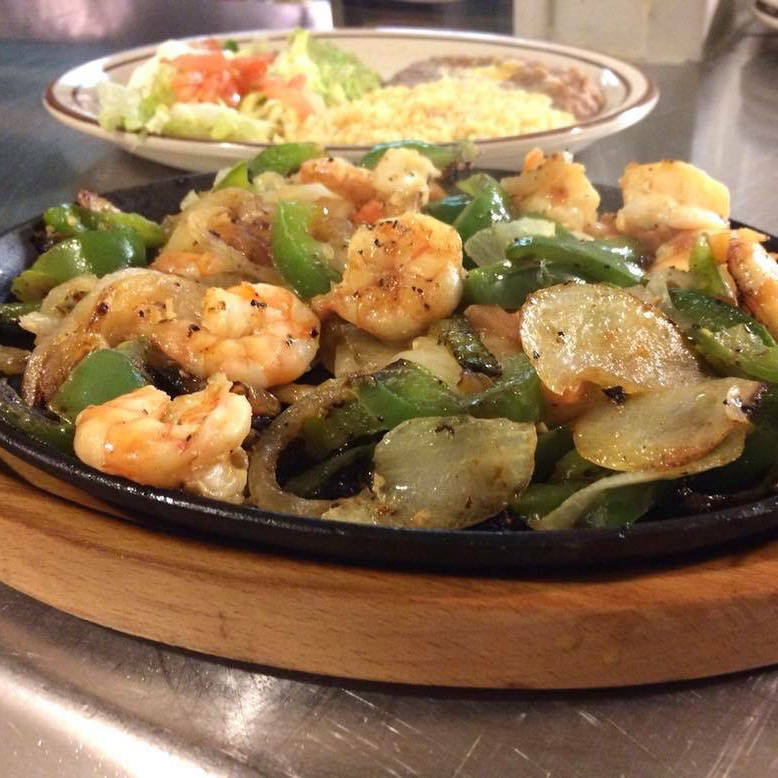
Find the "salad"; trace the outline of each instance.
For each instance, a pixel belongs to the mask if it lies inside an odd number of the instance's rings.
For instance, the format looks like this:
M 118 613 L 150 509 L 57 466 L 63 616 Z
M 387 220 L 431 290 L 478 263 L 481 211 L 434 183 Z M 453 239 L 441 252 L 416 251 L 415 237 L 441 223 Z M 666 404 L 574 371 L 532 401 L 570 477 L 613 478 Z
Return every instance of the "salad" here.
M 328 105 L 337 105 L 359 97 L 380 86 L 380 77 L 355 57 L 328 42 L 312 38 L 307 30 L 297 30 L 290 35 L 287 46 L 277 53 L 260 40 L 248 45 L 239 45 L 234 41 L 207 40 L 187 42 L 171 40 L 160 45 L 155 55 L 136 69 L 126 85 L 110 81 L 102 82 L 97 89 L 100 106 L 99 121 L 104 128 L 188 137 L 241 140 L 273 140 L 284 118 L 291 116 L 301 121 Z
M 266 143 L 315 141 L 325 145 L 370 145 L 410 136 L 437 143 L 519 135 L 567 126 L 598 113 L 605 101 L 599 86 L 572 68 L 561 70 L 513 59 L 507 60 L 453 58 L 455 65 L 426 67 L 424 62 L 396 75 L 391 82 L 383 85 L 378 74 L 352 54 L 303 30 L 296 30 L 277 53 L 263 39 L 240 45 L 233 40 L 168 41 L 159 46 L 154 56 L 135 69 L 126 85 L 107 80 L 98 85 L 99 121 L 104 129 L 219 141 Z
M 772 491 L 778 475 L 774 442 L 778 423 L 778 267 L 762 233 L 730 225 L 727 187 L 680 160 L 628 165 L 619 181 L 624 205 L 614 213 L 600 211 L 600 197 L 580 165 L 564 154 L 528 153 L 521 170 L 500 180 L 469 168 L 470 149 L 407 141 L 374 147 L 358 165 L 328 156 L 313 143 L 275 146 L 217 176 L 211 189 L 193 193 L 160 225 L 89 192 L 43 213 L 41 255 L 11 285 L 16 300 L 0 305 L 5 330 L 33 333 L 33 349 L 1 348 L 0 418 L 33 438 L 106 473 L 148 485 L 299 516 L 397 527 L 459 529 L 476 526 L 544 530 L 628 526 L 644 517 L 661 517 L 755 499 Z

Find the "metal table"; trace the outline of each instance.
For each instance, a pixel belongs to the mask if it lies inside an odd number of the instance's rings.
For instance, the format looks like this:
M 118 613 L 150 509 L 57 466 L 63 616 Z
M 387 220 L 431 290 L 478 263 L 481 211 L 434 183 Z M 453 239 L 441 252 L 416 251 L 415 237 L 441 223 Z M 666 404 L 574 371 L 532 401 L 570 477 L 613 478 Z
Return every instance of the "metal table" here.
M 778 669 L 682 685 L 573 693 L 485 693 L 369 685 L 297 676 L 170 649 L 85 623 L 0 585 L 0 775 L 6 777 L 265 775 L 318 776 L 584 776 L 751 778 L 778 774 Z M 691 160 L 728 184 L 733 194 L 733 215 L 767 230 L 778 232 L 775 192 L 778 133 L 778 40 L 742 13 L 701 64 L 646 68 L 661 85 L 663 98 L 645 122 L 580 154 L 594 180 L 612 184 L 627 161 L 673 157 Z M 116 48 L 116 43 L 5 41 L 0 41 L 0 166 L 2 177 L 0 228 L 8 227 L 70 197 L 77 187 L 108 190 L 163 178 L 174 172 L 57 126 L 43 111 L 39 99 L 46 82 L 68 67 Z

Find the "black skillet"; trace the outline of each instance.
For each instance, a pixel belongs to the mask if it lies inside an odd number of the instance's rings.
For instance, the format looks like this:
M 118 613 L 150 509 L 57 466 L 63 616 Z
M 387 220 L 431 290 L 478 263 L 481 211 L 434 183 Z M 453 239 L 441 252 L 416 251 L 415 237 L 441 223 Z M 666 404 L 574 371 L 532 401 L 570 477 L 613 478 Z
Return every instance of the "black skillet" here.
M 92 469 L 22 435 L 12 427 L 0 422 L 0 446 L 41 470 L 131 514 L 137 524 L 184 534 L 204 534 L 222 541 L 349 562 L 455 571 L 500 572 L 542 568 L 578 567 L 629 560 L 650 560 L 728 543 L 778 527 L 778 495 L 713 512 L 643 522 L 622 530 L 576 530 L 549 532 L 474 529 L 457 531 L 392 529 L 302 518 L 210 501 L 180 492 L 146 487 Z M 212 176 L 186 176 L 115 192 L 109 196 L 120 208 L 140 212 L 154 219 L 176 212 L 183 196 L 192 189 L 210 187 Z M 35 219 L 13 229 L 0 238 L 0 299 L 6 299 L 11 280 L 37 256 L 31 240 Z M 603 186 L 603 204 L 607 209 L 618 207 L 619 191 Z M 778 250 L 778 239 L 771 238 L 770 250 Z

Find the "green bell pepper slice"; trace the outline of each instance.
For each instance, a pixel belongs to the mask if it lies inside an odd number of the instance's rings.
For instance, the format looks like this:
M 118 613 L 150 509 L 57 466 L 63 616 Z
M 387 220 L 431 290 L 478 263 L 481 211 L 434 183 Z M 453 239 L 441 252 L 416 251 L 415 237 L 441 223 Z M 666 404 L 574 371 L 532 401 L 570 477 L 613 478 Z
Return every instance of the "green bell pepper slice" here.
M 528 295 L 542 288 L 571 281 L 584 282 L 590 279 L 580 272 L 575 272 L 561 264 L 542 261 L 536 264 L 519 265 L 506 261 L 485 267 L 474 268 L 469 270 L 463 286 L 463 298 L 466 304 L 496 305 L 508 310 L 515 310 L 522 306 Z
M 697 290 L 670 289 L 671 301 L 680 314 L 680 322 L 686 334 L 691 338 L 702 357 L 716 369 L 724 374 L 758 379 L 778 383 L 778 344 L 766 328 L 743 311 Z
M 541 417 L 544 407 L 540 381 L 534 368 L 526 355 L 522 354 L 503 361 L 502 374 L 492 386 L 473 396 L 468 402 L 467 411 L 470 415 L 483 418 L 506 418 L 518 422 L 538 421 Z
M 481 373 L 492 376 L 498 376 L 503 372 L 498 360 L 484 345 L 475 331 L 464 316 L 455 316 L 439 322 L 432 330 L 433 334 L 437 335 L 438 342 L 446 346 L 464 369 Z
M 531 483 L 521 495 L 512 501 L 509 507 L 512 512 L 527 521 L 539 519 L 554 510 L 573 494 L 588 484 L 584 482 L 566 482 L 562 483 Z
M 71 236 L 95 230 L 108 231 L 119 229 L 130 229 L 136 231 L 148 248 L 157 248 L 165 242 L 165 234 L 160 225 L 138 213 L 124 212 L 120 210 L 93 210 L 74 204 L 67 204 L 49 208 L 44 211 L 44 223 L 58 235 Z
M 308 160 L 324 156 L 325 152 L 323 147 L 314 143 L 289 143 L 270 146 L 251 159 L 238 163 L 213 187 L 214 191 L 230 187 L 250 189 L 254 178 L 259 175 L 266 172 L 275 172 L 284 176 L 288 176 L 298 171 L 302 164 Z
M 150 380 L 140 366 L 137 358 L 131 351 L 118 349 L 100 349 L 90 353 L 76 365 L 50 402 L 51 409 L 67 420 L 73 422 L 80 412 L 90 405 L 99 405 L 149 384 Z
M 464 193 L 458 193 L 449 195 L 438 200 L 431 201 L 422 208 L 423 212 L 447 224 L 453 224 L 464 209 L 471 202 L 472 197 Z
M 464 400 L 425 368 L 405 360 L 398 360 L 385 368 L 369 375 L 355 377 L 352 381 L 355 399 L 332 408 L 323 417 L 307 419 L 302 426 L 302 436 L 307 454 L 317 460 L 354 442 L 390 429 L 408 419 L 417 417 L 454 415 L 463 412 Z
M 65 453 L 72 453 L 72 445 L 74 430 L 72 423 L 68 421 L 51 419 L 39 411 L 26 405 L 16 393 L 4 382 L 0 382 L 0 420 L 38 441 L 51 446 Z
M 507 249 L 506 256 L 511 262 L 530 258 L 550 261 L 575 273 L 580 273 L 591 279 L 623 287 L 633 286 L 644 282 L 645 274 L 641 266 L 642 249 L 637 242 L 620 239 L 616 241 L 604 240 L 580 240 L 562 230 L 558 230 L 556 237 L 548 237 L 537 235 L 529 235 L 518 239 Z
M 99 277 L 127 267 L 142 267 L 146 265 L 146 245 L 134 230 L 116 230 L 112 231 L 87 231 L 60 242 L 39 256 L 30 268 L 19 275 L 12 283 L 11 291 L 21 302 L 33 302 L 41 300 L 52 288 L 76 276 L 93 273 Z
M 474 234 L 499 221 L 510 221 L 513 217 L 512 208 L 509 197 L 496 180 L 483 174 L 478 174 L 478 180 L 476 186 L 469 186 L 468 183 L 473 177 L 459 184 L 460 188 L 467 187 L 466 192 L 474 197 L 454 220 L 453 226 L 459 233 L 463 243 Z
M 310 203 L 286 201 L 278 203 L 271 231 L 271 245 L 274 265 L 284 278 L 301 297 L 306 300 L 329 291 L 332 282 L 340 280 L 339 274 L 329 266 L 324 258 L 325 247 L 311 236 L 309 231 L 317 212 L 317 207 Z
M 573 481 L 590 483 L 612 473 L 612 472 L 585 459 L 574 449 L 564 454 L 556 463 L 550 479 L 553 482 Z
M 655 482 L 622 487 L 610 490 L 601 495 L 579 520 L 576 526 L 581 527 L 605 529 L 623 528 L 631 525 L 647 513 L 657 503 L 658 485 Z M 511 511 L 525 520 L 530 521 L 539 519 L 557 508 L 577 491 L 587 486 L 587 481 L 565 481 L 558 483 L 532 483 L 510 506 Z
M 414 140 L 402 140 L 400 141 L 388 142 L 375 145 L 363 156 L 359 163 L 361 167 L 373 169 L 388 150 L 394 148 L 406 148 L 415 150 L 427 158 L 441 171 L 455 164 L 472 162 L 478 153 L 471 141 L 443 145 Z
M 599 529 L 612 529 L 629 527 L 641 518 L 655 506 L 658 494 L 662 485 L 655 482 L 651 482 L 620 487 L 606 491 L 596 501 L 585 513 L 578 522 L 578 526 Z
M 539 435 L 535 453 L 535 465 L 533 473 L 533 481 L 545 481 L 549 479 L 553 472 L 557 463 L 565 454 L 573 449 L 574 445 L 571 428 L 565 426 L 560 426 Z
M 29 313 L 39 310 L 40 304 L 36 302 L 27 303 L 17 302 L 0 303 L 0 325 L 8 325 L 17 324 L 21 317 Z
M 695 285 L 700 291 L 715 297 L 730 297 L 730 292 L 723 279 L 717 263 L 710 247 L 707 235 L 703 234 L 698 236 L 690 253 L 689 264 L 689 270 L 694 278 Z
M 441 380 L 424 368 L 414 363 L 404 360 L 399 360 L 391 365 L 370 375 L 357 377 L 353 384 L 360 403 L 382 423 L 386 425 L 386 429 L 391 429 L 406 420 L 419 417 L 456 415 L 461 412 L 463 404 L 462 398 L 454 392 Z

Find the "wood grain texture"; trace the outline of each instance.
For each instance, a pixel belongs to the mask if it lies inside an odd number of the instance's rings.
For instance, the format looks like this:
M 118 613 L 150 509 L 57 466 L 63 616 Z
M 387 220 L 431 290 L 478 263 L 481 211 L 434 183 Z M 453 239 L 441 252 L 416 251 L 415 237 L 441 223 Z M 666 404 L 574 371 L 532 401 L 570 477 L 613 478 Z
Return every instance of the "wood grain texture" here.
M 778 659 L 778 542 L 757 545 L 745 552 L 692 565 L 629 574 L 525 579 L 494 579 L 366 569 L 301 560 L 152 532 L 37 490 L 5 472 L 0 472 L 0 581 L 74 615 L 131 634 L 203 652 L 293 670 L 370 680 L 477 687 L 569 688 L 625 685 L 701 677 L 770 664 Z

